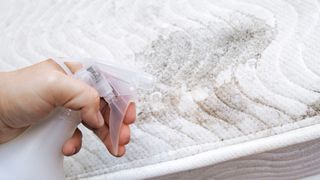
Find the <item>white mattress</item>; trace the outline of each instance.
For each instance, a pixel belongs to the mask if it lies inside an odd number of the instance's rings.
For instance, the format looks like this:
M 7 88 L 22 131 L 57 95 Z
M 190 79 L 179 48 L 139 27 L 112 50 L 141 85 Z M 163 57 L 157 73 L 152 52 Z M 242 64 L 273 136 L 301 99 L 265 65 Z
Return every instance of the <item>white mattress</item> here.
M 135 65 L 156 76 L 158 80 L 154 88 L 149 91 L 140 91 L 138 118 L 132 129 L 132 141 L 127 147 L 127 154 L 121 158 L 114 158 L 109 155 L 101 143 L 85 128 L 83 149 L 75 156 L 64 160 L 67 179 L 135 179 L 148 178 L 171 179 L 216 179 L 259 178 L 300 178 L 318 173 L 320 156 L 318 152 L 320 132 L 320 70 L 320 1 L 314 0 L 174 0 L 160 0 L 59 1 L 47 0 L 25 1 L 0 1 L 0 70 L 5 71 L 28 65 L 50 57 L 95 57 L 109 61 L 116 61 Z

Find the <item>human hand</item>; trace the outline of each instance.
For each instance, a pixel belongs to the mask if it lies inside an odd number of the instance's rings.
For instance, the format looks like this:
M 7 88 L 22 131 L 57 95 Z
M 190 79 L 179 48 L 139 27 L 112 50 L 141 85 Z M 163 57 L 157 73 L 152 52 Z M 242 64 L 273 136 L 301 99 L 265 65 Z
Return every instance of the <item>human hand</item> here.
M 130 139 L 130 130 L 129 125 L 135 121 L 136 115 L 134 103 L 131 103 L 128 108 L 120 130 L 119 149 L 117 153 L 112 152 L 112 146 L 108 128 L 109 116 L 109 107 L 105 101 L 100 98 L 98 92 L 93 88 L 81 81 L 73 78 L 65 74 L 61 67 L 50 59 L 25 68 L 10 72 L 4 72 L 0 73 L 0 143 L 4 143 L 14 138 L 22 133 L 31 125 L 43 119 L 55 108 L 61 106 L 74 110 L 79 110 L 81 115 L 82 122 L 86 127 L 90 129 L 100 138 L 111 154 L 115 156 L 122 156 L 125 152 L 125 145 L 129 143 Z M 80 130 L 76 129 L 72 137 L 64 143 L 62 151 L 64 155 L 69 156 L 78 152 L 81 148 L 82 138 L 82 134 Z M 80 69 L 82 65 L 78 63 L 66 63 L 69 69 L 74 73 Z

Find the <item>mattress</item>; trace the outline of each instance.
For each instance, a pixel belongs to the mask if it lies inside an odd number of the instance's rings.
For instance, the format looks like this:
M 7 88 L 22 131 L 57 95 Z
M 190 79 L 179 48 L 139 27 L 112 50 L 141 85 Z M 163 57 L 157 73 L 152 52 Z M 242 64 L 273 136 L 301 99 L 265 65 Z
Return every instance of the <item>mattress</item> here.
M 82 149 L 76 156 L 65 158 L 65 170 L 67 179 L 143 179 L 147 178 L 162 179 L 275 179 L 296 179 L 320 173 L 318 149 L 320 145 L 320 59 L 320 0 L 197 0 L 107 0 L 84 1 L 37 0 L 31 1 L 0 1 L 0 71 L 7 71 L 32 64 L 51 57 L 88 57 L 120 62 L 138 67 L 155 76 L 157 80 L 152 90 L 139 90 L 137 121 L 132 127 L 132 139 L 123 158 L 113 158 L 94 135 L 83 127 L 84 140 Z

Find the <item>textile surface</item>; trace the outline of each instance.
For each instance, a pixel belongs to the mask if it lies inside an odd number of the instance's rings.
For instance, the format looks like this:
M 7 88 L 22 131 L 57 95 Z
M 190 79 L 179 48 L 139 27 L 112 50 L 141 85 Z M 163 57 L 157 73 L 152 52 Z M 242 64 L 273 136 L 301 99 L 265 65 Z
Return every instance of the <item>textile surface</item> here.
M 299 139 L 273 138 L 269 146 L 260 146 L 254 151 L 247 151 L 253 154 L 318 138 L 315 130 L 320 121 L 320 20 L 319 1 L 315 0 L 185 0 L 148 0 L 68 1 L 52 0 L 26 1 L 0 1 L 0 71 L 6 71 L 29 65 L 51 57 L 89 57 L 118 62 L 135 66 L 155 76 L 157 80 L 152 90 L 139 90 L 138 110 L 136 123 L 132 128 L 132 139 L 123 158 L 111 157 L 103 146 L 92 133 L 82 128 L 84 135 L 83 147 L 79 154 L 65 160 L 66 177 L 71 179 L 100 177 L 119 172 L 118 178 L 124 177 L 126 171 L 135 168 L 151 167 L 160 163 L 173 162 L 200 154 L 247 143 L 292 132 L 299 132 L 306 128 L 314 128 L 298 137 L 293 135 L 288 137 Z M 167 173 L 150 169 L 148 175 L 134 174 L 133 178 L 159 177 Z M 250 154 L 246 153 L 235 155 L 231 151 L 226 161 Z M 173 166 L 171 173 L 192 169 L 192 165 L 184 169 Z M 218 163 L 218 161 L 211 161 L 200 166 Z

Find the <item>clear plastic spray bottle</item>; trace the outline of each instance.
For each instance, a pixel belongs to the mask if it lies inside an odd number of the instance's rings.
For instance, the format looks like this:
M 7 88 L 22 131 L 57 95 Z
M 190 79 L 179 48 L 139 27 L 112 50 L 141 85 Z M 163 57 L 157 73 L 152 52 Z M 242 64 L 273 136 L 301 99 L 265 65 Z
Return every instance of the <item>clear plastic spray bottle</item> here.
M 57 108 L 52 112 L 43 120 L 27 129 L 26 131 L 14 139 L 6 143 L 0 145 L 0 179 L 11 180 L 56 180 L 65 179 L 63 167 L 63 160 L 62 147 L 65 141 L 72 136 L 74 131 L 80 122 L 80 113 L 69 109 L 61 108 Z M 130 102 L 135 100 L 135 88 L 148 88 L 152 86 L 153 78 L 148 74 L 141 72 L 134 71 L 131 69 L 125 69 L 110 63 L 102 63 L 92 59 L 77 59 L 77 62 L 81 62 L 84 66 L 83 68 L 73 75 L 67 67 L 63 64 L 64 59 L 55 60 L 68 74 L 85 82 L 95 88 L 108 104 L 110 108 L 109 126 L 113 152 L 118 152 L 119 131 L 127 108 Z

